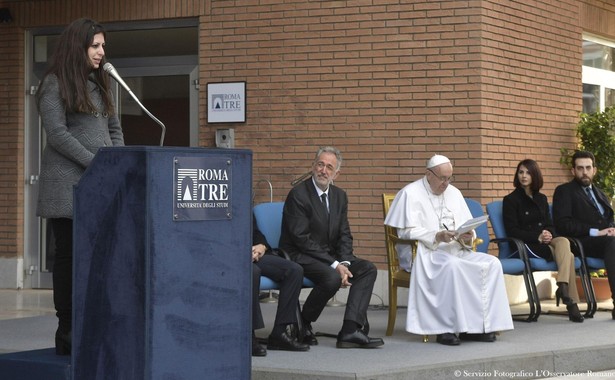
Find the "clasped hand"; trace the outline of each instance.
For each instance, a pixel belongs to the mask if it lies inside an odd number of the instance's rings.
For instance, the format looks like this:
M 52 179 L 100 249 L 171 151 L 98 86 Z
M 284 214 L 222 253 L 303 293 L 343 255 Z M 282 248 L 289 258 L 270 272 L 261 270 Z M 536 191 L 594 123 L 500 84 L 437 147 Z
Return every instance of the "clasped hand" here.
M 615 229 L 614 227 L 610 227 L 599 231 L 598 236 L 615 236 Z
M 266 250 L 266 246 L 262 244 L 256 244 L 258 245 L 252 246 L 252 262 L 258 262 L 261 257 L 265 254 Z
M 538 239 L 540 243 L 545 244 L 549 244 L 553 238 L 551 232 L 547 230 L 543 230 Z
M 349 279 L 353 277 L 353 276 L 349 269 L 345 265 L 339 264 L 338 264 L 336 268 L 336 270 L 340 275 L 342 280 L 341 287 L 344 288 L 349 287 L 352 285 L 349 281 Z

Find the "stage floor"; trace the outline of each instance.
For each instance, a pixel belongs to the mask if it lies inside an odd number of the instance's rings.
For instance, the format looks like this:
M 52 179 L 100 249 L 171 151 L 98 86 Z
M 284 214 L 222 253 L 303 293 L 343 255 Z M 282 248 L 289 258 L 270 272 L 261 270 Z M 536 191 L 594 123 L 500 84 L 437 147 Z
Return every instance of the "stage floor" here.
M 564 307 L 555 308 L 554 300 L 543 300 L 543 312 L 538 322 L 530 323 L 515 321 L 515 330 L 501 333 L 495 343 L 464 342 L 458 347 L 449 347 L 435 343 L 435 337 L 431 335 L 429 343 L 422 343 L 422 337 L 404 332 L 406 309 L 398 309 L 396 328 L 392 337 L 385 337 L 388 310 L 376 304 L 370 308 L 369 315 L 372 331 L 370 335 L 384 337 L 385 343 L 384 347 L 368 350 L 335 348 L 335 339 L 327 336 L 319 336 L 319 346 L 313 346 L 309 352 L 270 351 L 266 357 L 252 359 L 252 379 L 283 380 L 318 379 L 408 379 L 511 378 L 520 379 L 537 378 L 578 379 L 615 378 L 615 321 L 611 319 L 612 303 L 602 303 L 595 317 L 580 324 L 569 322 L 566 316 L 545 313 L 550 310 L 566 311 Z M 56 323 L 50 290 L 0 290 L 0 353 L 4 353 L 39 349 L 52 347 Z M 342 322 L 344 307 L 326 307 L 321 317 L 313 326 L 316 333 L 337 334 Z M 256 332 L 259 337 L 267 337 L 277 304 L 261 303 L 267 327 Z M 514 313 L 524 309 L 524 305 L 513 306 Z

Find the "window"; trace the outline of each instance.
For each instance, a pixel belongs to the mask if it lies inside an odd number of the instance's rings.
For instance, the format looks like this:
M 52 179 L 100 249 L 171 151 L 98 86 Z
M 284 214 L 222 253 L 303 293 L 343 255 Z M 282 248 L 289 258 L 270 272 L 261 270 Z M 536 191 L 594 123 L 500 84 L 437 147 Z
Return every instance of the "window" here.
M 592 36 L 585 35 L 583 43 L 583 69 L 582 73 L 583 89 L 583 112 L 588 113 L 602 111 L 607 107 L 615 105 L 615 43 Z

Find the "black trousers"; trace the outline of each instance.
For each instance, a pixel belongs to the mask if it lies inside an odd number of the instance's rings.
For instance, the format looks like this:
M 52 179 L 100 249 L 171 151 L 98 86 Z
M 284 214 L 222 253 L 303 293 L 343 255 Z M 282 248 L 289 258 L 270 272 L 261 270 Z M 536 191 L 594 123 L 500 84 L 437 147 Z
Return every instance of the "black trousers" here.
M 294 262 L 272 254 L 266 254 L 257 262 L 253 263 L 253 306 L 252 308 L 253 314 L 252 318 L 253 330 L 263 328 L 264 323 L 259 303 L 259 287 L 261 274 L 280 284 L 277 310 L 274 325 L 280 325 L 297 324 L 297 316 L 296 314 L 299 295 L 302 289 L 303 275 L 303 270 L 301 266 Z
M 304 270 L 304 276 L 314 282 L 315 286 L 309 295 L 304 304 L 302 312 L 302 316 L 306 321 L 313 322 L 317 320 L 330 298 L 334 296 L 341 286 L 341 278 L 337 271 L 330 266 L 320 261 L 308 259 L 304 255 L 301 264 Z M 361 259 L 357 259 L 351 263 L 349 269 L 353 276 L 349 281 L 352 285 L 350 287 L 345 311 L 344 320 L 349 320 L 355 322 L 361 326 L 365 325 L 367 321 L 367 312 L 377 274 L 377 268 L 369 261 Z
M 615 273 L 615 237 L 611 236 L 598 236 L 596 237 L 587 237 L 579 238 L 586 256 L 601 258 L 604 260 L 607 273 L 609 274 L 608 278 L 609 284 L 614 302 L 615 302 L 615 297 L 613 293 L 615 289 L 615 275 L 610 275 Z
M 72 330 L 72 274 L 73 252 L 73 220 L 68 218 L 52 218 L 47 220 L 50 224 L 54 235 L 56 246 L 52 277 L 53 285 L 53 298 L 58 320 L 58 330 L 62 333 L 66 334 Z

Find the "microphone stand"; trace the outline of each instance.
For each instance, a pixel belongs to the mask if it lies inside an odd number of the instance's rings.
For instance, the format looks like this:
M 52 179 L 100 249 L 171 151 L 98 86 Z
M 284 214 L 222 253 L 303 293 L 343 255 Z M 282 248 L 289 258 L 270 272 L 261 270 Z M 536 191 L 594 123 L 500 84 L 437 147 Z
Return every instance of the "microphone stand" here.
M 140 101 L 128 86 L 119 75 L 112 64 L 110 62 L 106 62 L 103 67 L 103 70 L 116 80 L 117 83 L 121 85 L 131 96 L 145 113 L 152 119 L 161 127 L 162 131 L 160 141 L 161 148 L 163 145 L 166 132 L 166 128 L 164 124 L 150 112 L 147 109 Z
M 162 130 L 160 140 L 160 146 L 162 147 L 163 145 L 166 132 L 166 128 L 164 124 L 150 112 L 147 109 L 130 89 L 128 89 L 128 92 L 131 96 L 145 113 L 158 124 L 159 124 Z
M 291 186 L 294 186 L 308 177 L 312 174 L 312 171 L 308 171 L 308 172 L 302 175 L 291 182 Z

